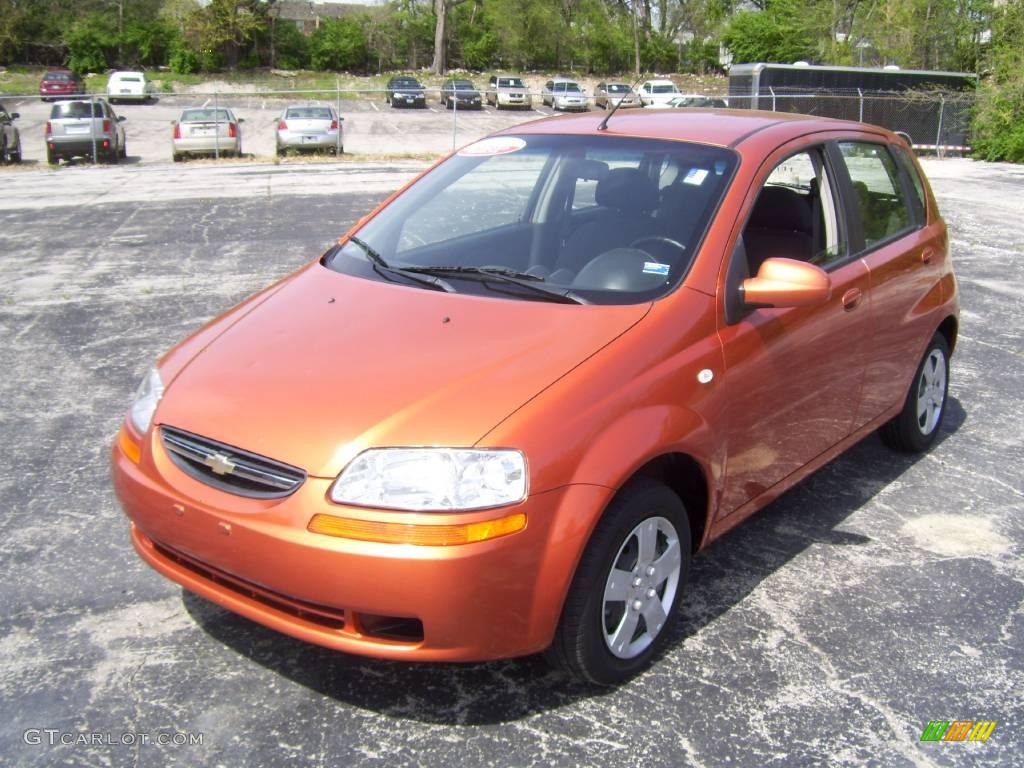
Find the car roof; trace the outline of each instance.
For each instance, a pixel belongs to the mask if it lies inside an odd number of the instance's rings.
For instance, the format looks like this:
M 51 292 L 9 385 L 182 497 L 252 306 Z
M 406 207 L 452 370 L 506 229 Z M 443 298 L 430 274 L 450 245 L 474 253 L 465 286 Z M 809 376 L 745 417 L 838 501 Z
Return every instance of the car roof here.
M 140 71 L 128 70 L 121 71 L 116 71 L 111 73 L 110 77 L 116 77 L 125 75 L 132 76 L 140 76 L 144 77 L 144 72 Z
M 580 115 L 549 117 L 511 127 L 499 133 L 536 134 L 565 134 L 617 136 L 628 136 L 685 141 L 727 147 L 735 146 L 755 134 L 771 131 L 773 139 L 781 143 L 808 133 L 831 130 L 846 130 L 890 136 L 890 132 L 872 125 L 836 119 L 795 114 L 748 110 L 692 109 L 684 111 L 664 110 L 627 110 L 616 112 L 608 122 L 605 131 L 598 128 L 606 116 L 602 114 L 584 113 Z
M 564 77 L 556 77 L 551 79 L 553 83 L 561 83 L 566 82 L 573 83 L 577 83 L 578 81 L 572 78 Z
M 645 81 L 645 85 L 648 83 L 654 85 L 675 85 L 674 81 L 667 79 L 661 78 L 663 79 L 653 79 Z

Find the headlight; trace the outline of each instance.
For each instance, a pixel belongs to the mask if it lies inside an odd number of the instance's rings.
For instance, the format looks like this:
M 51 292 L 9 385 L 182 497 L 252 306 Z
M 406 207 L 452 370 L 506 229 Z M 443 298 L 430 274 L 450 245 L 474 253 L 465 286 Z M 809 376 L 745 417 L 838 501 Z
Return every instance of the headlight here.
M 148 430 L 157 406 L 164 392 L 164 386 L 157 369 L 153 368 L 147 374 L 141 383 L 134 397 L 130 411 L 130 416 L 132 424 L 139 433 L 145 434 Z
M 388 448 L 368 450 L 356 457 L 343 471 L 330 489 L 330 499 L 337 503 L 415 511 L 457 511 L 490 508 L 519 502 L 526 497 L 526 469 L 524 455 L 518 451 L 507 449 L 485 450 L 434 448 Z

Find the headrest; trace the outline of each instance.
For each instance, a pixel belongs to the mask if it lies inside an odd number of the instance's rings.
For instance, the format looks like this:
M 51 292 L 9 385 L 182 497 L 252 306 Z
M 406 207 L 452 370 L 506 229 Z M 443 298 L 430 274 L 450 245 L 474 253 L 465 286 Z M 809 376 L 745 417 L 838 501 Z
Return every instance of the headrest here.
M 752 227 L 780 231 L 796 231 L 810 233 L 812 228 L 810 207 L 806 198 L 793 190 L 777 186 L 767 186 L 760 191 L 748 224 Z
M 634 212 L 650 211 L 658 207 L 659 199 L 657 187 L 639 170 L 631 168 L 616 168 L 609 171 L 605 177 L 598 182 L 595 193 L 595 199 L 598 205 Z
M 603 179 L 608 175 L 609 169 L 608 164 L 604 162 L 590 159 L 577 158 L 570 161 L 569 170 L 573 177 L 585 180 L 592 180 L 599 181 Z

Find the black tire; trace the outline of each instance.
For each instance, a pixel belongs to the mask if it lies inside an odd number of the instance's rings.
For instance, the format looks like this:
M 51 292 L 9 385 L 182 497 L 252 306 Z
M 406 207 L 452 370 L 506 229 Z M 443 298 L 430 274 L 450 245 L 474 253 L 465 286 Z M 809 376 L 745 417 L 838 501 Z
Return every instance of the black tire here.
M 119 153 L 119 157 L 122 159 L 127 159 L 128 155 L 127 154 L 126 144 L 123 144 L 120 149 Z
M 59 165 L 59 159 L 54 152 L 48 149 L 47 152 L 47 161 L 49 165 Z
M 172 161 L 175 162 L 182 162 L 184 158 L 184 155 L 180 153 L 172 153 Z
M 20 164 L 22 161 L 22 149 L 19 139 L 18 149 L 14 152 L 9 153 L 9 161 L 16 164 Z
M 945 415 L 948 390 L 950 353 L 948 344 L 943 334 L 935 333 L 915 373 L 900 414 L 880 429 L 880 435 L 884 443 L 894 450 L 913 453 L 922 452 L 929 448 L 939 432 Z
M 585 549 L 570 587 L 552 645 L 544 653 L 548 661 L 577 680 L 603 685 L 612 685 L 628 679 L 644 669 L 670 636 L 680 614 L 679 609 L 691 558 L 691 536 L 686 510 L 677 495 L 660 483 L 640 478 L 632 481 L 619 491 L 598 523 Z M 641 559 L 640 538 L 653 535 L 656 543 L 654 564 L 667 555 L 666 569 L 674 558 L 668 551 L 674 546 L 678 552 L 678 575 L 674 584 L 671 576 L 659 581 L 661 574 L 650 575 Z M 616 587 L 611 571 L 617 564 L 620 570 L 631 570 L 633 577 L 630 583 L 619 585 L 627 595 L 622 601 L 606 600 L 606 591 Z M 626 632 L 629 647 L 620 645 L 620 655 L 613 654 L 607 638 L 615 625 Z M 662 623 L 652 630 L 646 625 L 649 612 L 658 615 Z M 630 622 L 630 614 L 634 609 L 638 615 Z
M 8 153 L 6 139 L 5 137 L 1 143 L 0 141 L 0 165 L 6 165 L 8 162 Z

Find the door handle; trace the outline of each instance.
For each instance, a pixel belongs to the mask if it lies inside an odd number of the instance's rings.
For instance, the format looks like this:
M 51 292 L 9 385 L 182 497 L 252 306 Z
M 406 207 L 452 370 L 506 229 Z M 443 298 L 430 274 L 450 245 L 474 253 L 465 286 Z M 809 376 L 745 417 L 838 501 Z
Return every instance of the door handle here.
M 863 296 L 861 289 L 853 288 L 844 293 L 842 297 L 842 303 L 845 311 L 851 311 L 858 306 Z
M 920 259 L 922 263 L 926 265 L 930 265 L 934 258 L 934 252 L 929 249 L 925 249 L 921 254 Z

